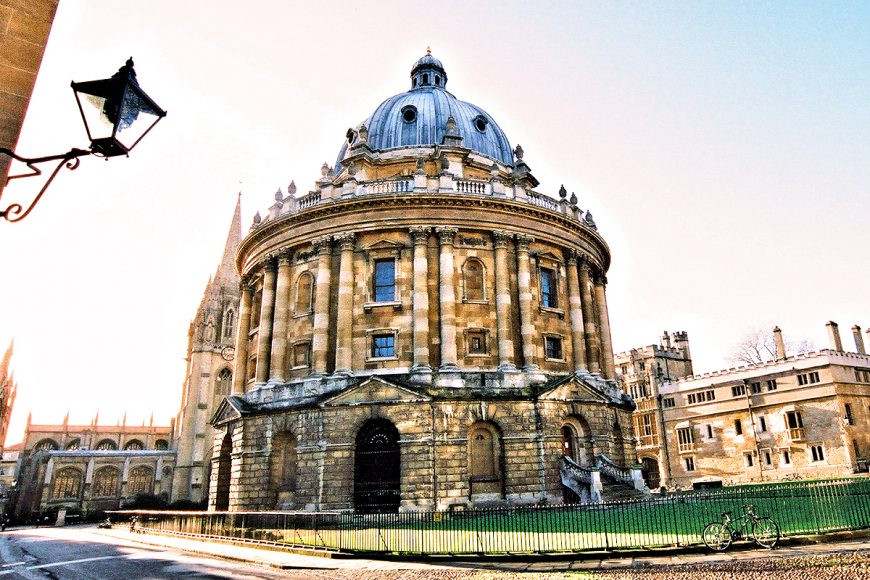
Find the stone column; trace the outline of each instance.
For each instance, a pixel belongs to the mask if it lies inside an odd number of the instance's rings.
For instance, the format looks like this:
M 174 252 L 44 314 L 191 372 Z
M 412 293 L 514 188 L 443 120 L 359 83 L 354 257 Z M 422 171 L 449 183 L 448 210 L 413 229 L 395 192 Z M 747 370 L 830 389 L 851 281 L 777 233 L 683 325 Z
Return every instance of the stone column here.
M 417 373 L 431 373 L 429 346 L 429 313 L 428 290 L 428 239 L 431 228 L 424 226 L 413 226 L 409 229 L 413 243 L 413 290 L 412 299 L 413 321 L 413 365 L 410 372 Z
M 584 259 L 580 265 L 580 282 L 582 306 L 582 311 L 585 329 L 586 355 L 588 370 L 592 373 L 600 373 L 600 345 L 598 335 L 595 324 L 594 308 L 592 300 L 592 292 L 590 278 L 590 269 L 588 261 Z
M 531 291 L 531 279 L 529 253 L 529 248 L 534 239 L 531 235 L 516 234 L 517 246 L 517 273 L 519 300 L 521 336 L 523 359 L 523 371 L 537 371 L 539 367 L 536 363 L 535 328 L 532 320 L 531 307 L 532 296 Z
M 457 357 L 456 334 L 454 267 L 454 238 L 459 229 L 441 226 L 434 228 L 439 237 L 440 249 L 440 276 L 439 292 L 440 300 L 440 319 L 441 361 L 440 372 L 458 371 Z
M 276 267 L 270 257 L 264 265 L 264 275 L 258 337 L 257 362 L 255 382 L 259 384 L 266 383 L 268 379 L 269 363 L 275 302 Z
M 351 375 L 352 362 L 353 290 L 353 256 L 355 235 L 351 231 L 334 236 L 334 240 L 340 249 L 339 284 L 337 306 L 335 369 L 334 374 L 347 376 Z
M 316 280 L 312 346 L 312 370 L 315 375 L 325 375 L 327 371 L 327 363 L 330 289 L 331 277 L 331 241 L 328 235 L 313 240 L 312 244 L 318 253 L 318 268 Z
M 511 372 L 516 370 L 514 358 L 514 346 L 512 335 L 511 313 L 512 315 L 509 269 L 507 250 L 512 234 L 505 231 L 497 230 L 493 232 L 495 256 L 495 294 L 497 325 L 497 335 L 499 362 L 499 370 L 503 372 Z
M 569 311 L 571 330 L 573 359 L 575 372 L 587 372 L 586 351 L 584 332 L 584 319 L 582 309 L 582 302 L 580 282 L 578 275 L 578 264 L 579 252 L 575 249 L 569 249 L 567 259 L 567 279 L 569 299 Z
M 245 387 L 247 380 L 248 342 L 248 338 L 250 327 L 250 320 L 252 304 L 252 292 L 249 284 L 247 280 L 243 278 L 240 284 L 241 297 L 236 340 L 235 343 L 235 360 L 232 391 L 232 395 L 243 395 L 245 391 Z
M 286 252 L 282 252 L 278 258 L 277 286 L 275 296 L 274 319 L 272 337 L 269 382 L 282 383 L 287 379 L 287 328 L 289 312 L 289 298 L 291 282 L 291 268 L 290 255 Z
M 606 300 L 606 278 L 602 272 L 595 279 L 595 300 L 598 307 L 599 321 L 599 329 L 601 344 L 601 354 L 604 377 L 608 379 L 615 379 L 615 368 L 609 322 L 609 317 Z

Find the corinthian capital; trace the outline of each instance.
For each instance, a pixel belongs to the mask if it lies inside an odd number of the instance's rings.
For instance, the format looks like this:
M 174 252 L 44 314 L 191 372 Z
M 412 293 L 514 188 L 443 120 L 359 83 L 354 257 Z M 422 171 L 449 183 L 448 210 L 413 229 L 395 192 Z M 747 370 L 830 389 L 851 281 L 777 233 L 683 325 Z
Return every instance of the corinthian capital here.
M 437 234 L 438 234 L 441 245 L 452 245 L 454 242 L 454 237 L 458 232 L 458 228 L 451 226 L 439 226 L 434 228 Z
M 335 235 L 333 238 L 336 243 L 341 251 L 352 251 L 354 248 L 355 234 L 352 232 L 345 232 L 340 234 Z
M 498 249 L 502 249 L 507 248 L 509 243 L 513 236 L 511 233 L 503 230 L 493 230 L 492 235 L 494 242 L 494 248 Z
M 320 255 L 329 253 L 331 248 L 331 236 L 327 235 L 316 238 L 311 241 L 313 249 Z
M 528 252 L 531 244 L 535 239 L 533 236 L 525 234 L 516 234 L 516 239 L 517 247 L 518 251 L 523 252 Z
M 409 229 L 414 245 L 422 245 L 427 243 L 429 234 L 431 232 L 431 228 L 428 226 L 415 225 L 417 226 L 411 226 Z

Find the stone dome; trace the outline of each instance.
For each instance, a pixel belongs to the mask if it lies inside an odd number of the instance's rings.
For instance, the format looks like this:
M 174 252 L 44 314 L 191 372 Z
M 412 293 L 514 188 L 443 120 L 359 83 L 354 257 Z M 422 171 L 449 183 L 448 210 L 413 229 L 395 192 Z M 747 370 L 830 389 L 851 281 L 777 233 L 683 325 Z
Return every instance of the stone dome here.
M 455 133 L 462 137 L 461 146 L 506 165 L 513 166 L 513 152 L 507 137 L 492 117 L 483 109 L 473 104 L 462 101 L 446 90 L 447 75 L 442 63 L 428 52 L 414 64 L 411 73 L 412 86 L 409 91 L 391 97 L 382 102 L 363 123 L 368 131 L 367 145 L 373 150 L 381 151 L 408 147 L 440 145 L 447 132 L 448 117 L 455 119 Z M 350 131 L 339 153 L 336 164 L 337 170 L 347 153 L 348 146 L 354 144 L 359 137 L 357 131 Z

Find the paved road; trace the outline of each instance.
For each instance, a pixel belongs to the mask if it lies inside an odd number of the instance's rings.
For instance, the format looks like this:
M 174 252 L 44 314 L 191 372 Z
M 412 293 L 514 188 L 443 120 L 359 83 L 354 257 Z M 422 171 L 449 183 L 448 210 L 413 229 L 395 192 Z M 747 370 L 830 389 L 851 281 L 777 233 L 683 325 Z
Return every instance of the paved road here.
M 302 571 L 289 573 L 246 564 L 189 555 L 167 548 L 147 546 L 94 533 L 93 529 L 82 527 L 44 528 L 12 530 L 0 534 L 0 579 L 105 580 L 128 580 L 161 578 L 246 579 L 253 578 L 274 579 L 298 579 L 321 578 Z

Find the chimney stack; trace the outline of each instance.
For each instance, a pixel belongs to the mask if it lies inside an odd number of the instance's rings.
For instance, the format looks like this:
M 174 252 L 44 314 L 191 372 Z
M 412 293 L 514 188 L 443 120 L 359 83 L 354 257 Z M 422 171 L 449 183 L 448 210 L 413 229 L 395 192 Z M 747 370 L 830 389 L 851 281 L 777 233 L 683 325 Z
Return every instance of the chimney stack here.
M 857 325 L 853 325 L 852 330 L 856 347 L 856 352 L 860 354 L 866 354 L 864 342 L 861 333 L 861 328 Z
M 826 325 L 828 329 L 831 347 L 834 351 L 843 352 L 842 344 L 838 327 L 837 323 L 833 321 L 829 321 Z
M 776 360 L 783 360 L 787 357 L 784 341 L 782 335 L 781 329 L 777 326 L 773 330 L 774 338 L 775 342 L 776 356 Z
M 663 331 L 662 342 L 662 346 L 666 349 L 671 347 L 671 344 L 670 337 L 667 331 Z

